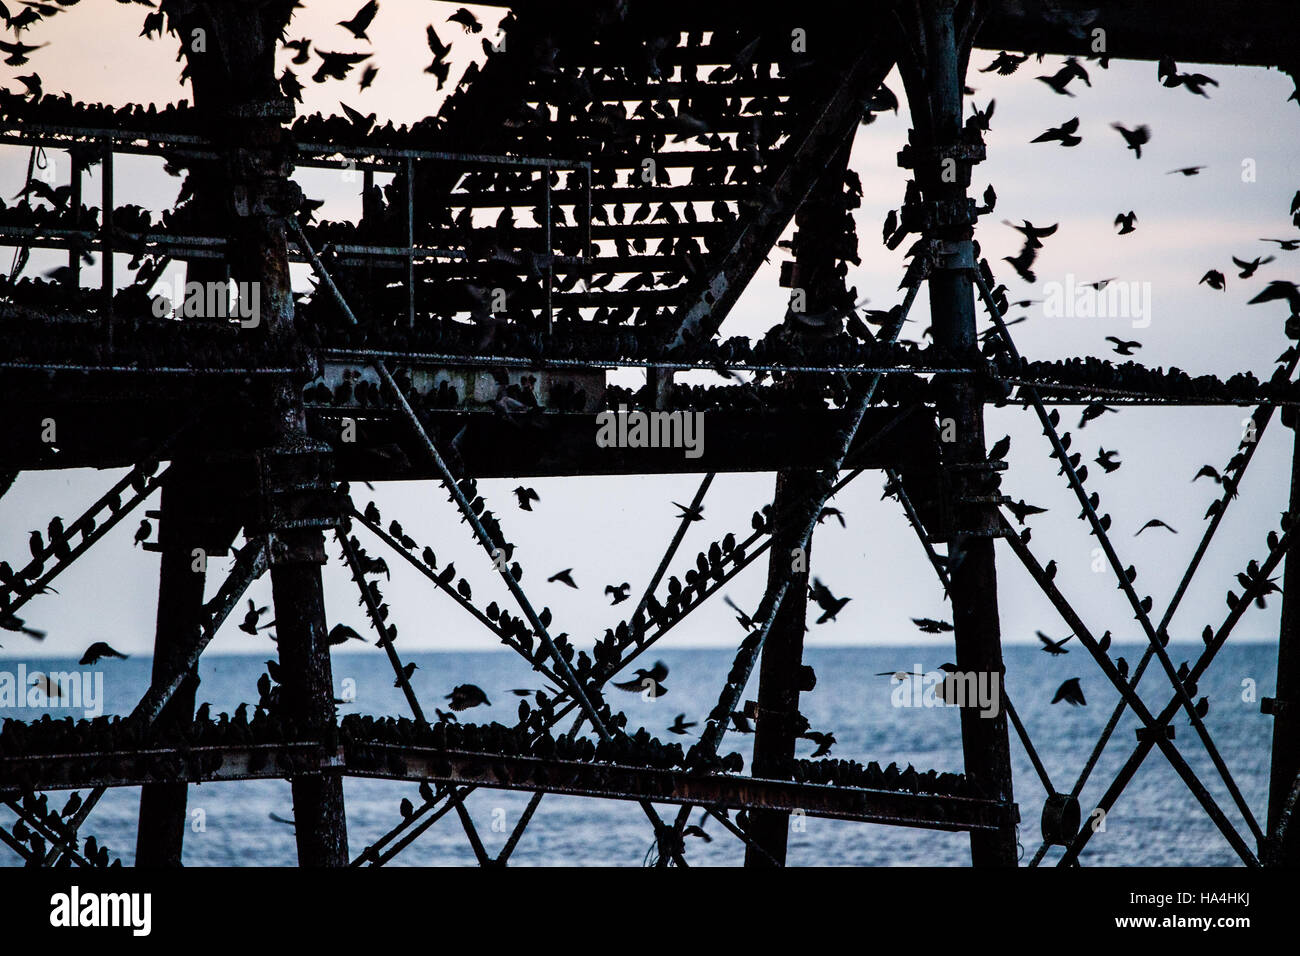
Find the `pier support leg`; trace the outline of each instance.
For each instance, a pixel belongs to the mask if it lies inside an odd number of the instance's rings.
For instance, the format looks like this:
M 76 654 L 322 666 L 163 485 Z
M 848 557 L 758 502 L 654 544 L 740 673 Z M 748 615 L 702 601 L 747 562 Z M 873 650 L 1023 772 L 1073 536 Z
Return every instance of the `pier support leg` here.
M 790 779 L 799 727 L 799 692 L 812 689 L 802 662 L 811 546 L 802 557 L 792 554 L 801 528 L 777 527 L 769 559 L 769 587 L 795 563 L 787 594 L 770 629 L 761 657 L 752 771 L 754 776 L 772 779 Z M 755 810 L 750 812 L 747 832 L 755 845 L 746 848 L 745 866 L 762 867 L 785 863 L 790 822 L 789 811 Z M 804 514 L 798 502 L 807 500 L 811 492 L 808 471 L 791 470 L 778 473 L 773 504 L 774 514 Z
M 918 214 L 933 216 L 928 234 L 940 242 L 938 266 L 929 275 L 933 342 L 957 355 L 977 352 L 972 253 L 973 217 L 967 212 L 971 165 L 970 141 L 962 135 L 962 95 L 966 65 L 974 28 L 967 7 L 952 0 L 923 0 L 900 19 L 921 59 L 906 57 L 900 63 L 913 119 L 911 162 L 925 204 Z M 963 501 L 978 491 L 969 485 L 970 470 L 954 472 L 952 514 L 956 529 L 975 533 L 960 537 L 954 546 L 965 553 L 952 569 L 950 590 L 958 671 L 995 677 L 996 698 L 1001 696 L 1003 670 L 993 537 L 987 535 L 997 524 L 991 506 Z M 961 709 L 961 725 L 966 773 L 989 798 L 1010 803 L 1013 798 L 1007 717 L 998 699 L 995 716 L 985 717 L 975 701 Z M 986 462 L 982 399 L 974 380 L 951 375 L 937 401 L 940 419 L 954 422 L 956 440 L 945 447 L 945 460 L 965 464 Z M 1018 856 L 1015 826 L 971 834 L 972 861 L 975 866 L 1016 866 Z
M 1276 835 L 1286 806 L 1300 773 L 1300 546 L 1292 543 L 1285 558 L 1276 691 L 1273 721 L 1272 758 L 1266 833 Z M 1300 866 L 1300 833 L 1294 821 L 1288 827 L 1285 839 L 1279 840 L 1268 855 L 1271 863 L 1287 866 Z M 1296 429 L 1289 511 L 1294 515 L 1300 509 L 1300 429 Z
M 193 549 L 199 547 L 195 509 L 203 507 L 198 480 L 191 469 L 174 462 L 162 489 L 159 534 L 161 553 L 155 647 L 152 668 L 152 683 L 163 684 L 186 662 L 199 627 L 204 597 L 205 575 L 202 560 L 197 565 Z M 187 816 L 187 783 L 147 783 L 141 789 L 135 865 L 145 867 L 180 867 Z M 160 728 L 188 723 L 192 718 L 199 681 L 196 667 L 161 711 L 154 726 Z

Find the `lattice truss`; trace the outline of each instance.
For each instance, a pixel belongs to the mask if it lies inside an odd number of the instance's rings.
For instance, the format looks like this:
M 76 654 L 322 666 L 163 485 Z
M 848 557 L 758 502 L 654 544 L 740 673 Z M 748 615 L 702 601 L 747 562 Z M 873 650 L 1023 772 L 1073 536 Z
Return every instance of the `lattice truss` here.
M 230 221 L 280 224 L 261 255 L 310 265 L 315 289 L 289 302 L 277 335 L 245 336 L 220 316 L 179 323 L 157 319 L 155 284 L 173 256 L 199 275 L 239 278 L 247 233 L 217 229 L 238 134 L 217 142 L 191 107 L 110 109 L 42 94 L 5 95 L 1 141 L 33 148 L 25 201 L 0 209 L 2 238 L 20 250 L 0 289 L 15 343 L 6 370 L 25 389 L 39 372 L 57 399 L 66 376 L 146 372 L 165 396 L 182 387 L 196 410 L 104 445 L 88 439 L 63 454 L 104 465 L 140 462 L 75 520 L 32 537 L 30 561 L 0 564 L 5 627 L 21 631 L 24 606 L 158 488 L 192 487 L 199 448 L 224 441 L 246 454 L 248 495 L 225 521 L 246 540 L 215 596 L 195 609 L 140 704 L 125 720 L 7 722 L 0 734 L 0 793 L 15 818 L 0 839 L 29 864 L 106 865 L 110 854 L 80 827 L 109 786 L 286 776 L 295 781 L 300 857 L 314 852 L 303 818 L 330 802 L 296 783 L 343 773 L 419 781 L 419 800 L 351 863 L 383 865 L 453 809 L 481 865 L 506 863 L 547 792 L 636 800 L 649 820 L 658 863 L 685 865 L 689 816 L 697 806 L 743 843 L 756 865 L 785 862 L 754 821 L 792 813 L 972 832 L 976 862 L 1015 862 L 1018 811 L 1011 798 L 1007 718 L 1048 794 L 1036 866 L 1054 843 L 1072 865 L 1097 831 L 1077 800 L 1126 709 L 1143 724 L 1137 745 L 1098 805 L 1109 813 L 1147 756 L 1158 748 L 1245 864 L 1255 865 L 1284 839 L 1261 828 L 1205 726 L 1196 686 L 1252 603 L 1261 603 L 1290 544 L 1291 516 L 1269 533 L 1191 668 L 1173 666 L 1167 629 L 1259 446 L 1245 440 L 1222 470 L 1222 493 L 1173 598 L 1159 616 L 1109 534 L 1110 520 L 1055 405 L 1254 404 L 1255 439 L 1298 402 L 1291 347 L 1266 383 L 1244 374 L 1226 381 L 1098 361 L 1032 362 L 1020 357 L 1005 320 L 1008 296 L 970 236 L 997 199 L 967 199 L 971 168 L 985 155 L 979 114 L 964 122 L 958 93 L 985 6 L 886 3 L 879 37 L 836 37 L 823 31 L 792 47 L 792 23 L 747 26 L 678 6 L 596 2 L 566 17 L 523 4 L 502 23 L 503 38 L 431 119 L 398 129 L 361 115 L 292 117 L 293 86 L 281 75 L 276 95 L 222 101 L 227 114 L 286 134 L 250 163 L 279 185 Z M 867 470 L 881 468 L 953 604 L 958 673 L 1002 669 L 994 596 L 980 591 L 997 539 L 1021 562 L 1120 696 L 1106 727 L 1068 791 L 1052 782 L 1004 688 L 996 720 L 962 717 L 965 775 L 794 757 L 792 712 L 745 706 L 742 695 L 774 634 L 802 629 L 808 577 L 776 559 L 699 741 L 688 749 L 633 732 L 605 697 L 607 686 L 760 557 L 806 547 L 832 496 Z M 689 561 L 677 553 L 723 462 L 706 474 L 629 616 L 583 652 L 528 598 L 507 532 L 478 489 L 477 478 L 511 471 L 487 459 L 494 435 L 549 420 L 553 431 L 522 454 L 590 427 L 592 411 L 619 403 L 644 408 L 793 411 L 819 442 L 796 445 L 771 504 Z M 195 715 L 184 691 L 202 652 L 262 573 L 293 575 L 321 560 L 320 535 L 332 535 L 410 710 L 410 719 L 334 718 L 327 646 L 347 637 L 316 619 L 298 652 L 282 627 L 280 668 L 261 679 L 253 715 Z M 1024 503 L 1002 492 L 1005 453 L 985 451 L 981 412 L 987 402 L 1031 411 L 1148 644 L 1130 671 L 1089 628 L 1008 518 Z M 515 727 L 427 719 L 380 585 L 388 563 L 366 550 L 377 543 L 413 568 L 559 690 L 521 701 Z M 914 235 L 899 305 L 860 317 L 844 278 L 857 253 L 850 217 L 862 194 L 846 163 L 854 132 L 893 97 L 881 82 L 898 60 L 916 127 L 898 161 L 914 175 L 885 239 L 892 248 Z M 348 477 L 437 479 L 518 608 L 476 604 L 467 581 L 373 505 L 357 508 Z M 808 295 L 758 342 L 717 336 L 729 308 L 793 221 L 787 284 Z M 179 203 L 158 221 L 138 207 L 114 207 L 112 161 L 122 152 L 157 156 L 186 177 Z M 263 386 L 302 419 L 300 432 L 246 449 L 211 429 L 208 403 L 264 398 Z M 283 178 L 288 165 L 358 170 L 364 207 L 357 222 L 316 222 L 316 204 Z M 463 801 L 480 786 L 534 794 L 498 857 L 488 855 Z M 1183 711 L 1256 844 L 1239 834 L 1176 745 L 1170 728 Z M 905 464 L 883 452 L 894 428 L 953 417 L 963 436 Z M 722 744 L 749 717 L 791 754 L 750 777 Z M 181 33 L 199 19 L 218 31 L 235 29 L 205 3 L 162 3 L 154 28 Z M 922 285 L 929 283 L 935 346 L 895 344 Z M 587 395 L 582 372 L 646 367 L 646 387 Z M 68 265 L 48 280 L 20 277 L 29 248 L 68 249 Z M 66 149 L 73 179 L 58 188 L 34 186 L 38 154 Z M 1153 711 L 1137 693 L 1152 662 L 1170 683 L 1169 703 Z M 735 385 L 674 388 L 673 371 L 714 369 Z M 15 436 L 12 470 L 50 466 L 37 443 Z M 100 208 L 83 204 L 81 175 L 102 163 Z M 287 4 L 262 4 L 272 44 L 288 19 Z M 223 76 L 187 55 L 196 90 Z M 136 278 L 123 286 L 114 274 L 114 256 L 127 253 Z M 98 253 L 100 288 L 84 288 L 82 269 Z M 1288 337 L 1300 330 L 1294 286 L 1289 302 Z M 61 811 L 42 791 L 75 790 Z M 353 449 L 337 440 L 349 425 L 363 436 Z M 671 821 L 653 804 L 678 805 Z M 975 301 L 988 319 L 977 335 Z

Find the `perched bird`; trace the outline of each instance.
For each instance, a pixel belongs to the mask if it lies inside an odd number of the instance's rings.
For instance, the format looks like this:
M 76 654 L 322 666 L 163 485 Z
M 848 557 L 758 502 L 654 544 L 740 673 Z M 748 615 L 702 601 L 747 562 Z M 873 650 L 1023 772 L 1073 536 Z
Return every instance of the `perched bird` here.
M 515 488 L 513 492 L 517 499 L 518 505 L 521 510 L 532 511 L 532 502 L 541 500 L 538 493 L 531 488 L 520 486 Z
M 415 669 L 418 669 L 418 665 L 414 662 L 410 662 L 402 667 L 400 672 L 394 683 L 394 687 L 400 687 L 404 684 L 408 684 L 411 677 Z
M 1160 527 L 1164 528 L 1176 535 L 1177 531 L 1163 521 L 1157 518 L 1153 518 L 1147 522 L 1135 533 L 1135 537 L 1139 535 L 1146 529 Z
M 626 582 L 618 586 L 608 585 L 605 588 L 605 594 L 612 597 L 611 606 L 619 604 L 628 599 L 630 588 L 630 583 Z
M 1133 354 L 1134 350 L 1142 347 L 1140 342 L 1135 340 L 1122 340 L 1114 336 L 1106 336 L 1105 340 L 1113 343 L 1115 353 L 1122 355 L 1129 355 Z
M 547 579 L 548 583 L 555 582 L 563 583 L 572 588 L 579 589 L 571 576 L 572 568 L 568 568 L 556 573 Z
M 666 693 L 667 689 L 662 683 L 669 673 L 668 666 L 661 661 L 657 661 L 651 669 L 636 669 L 634 679 L 623 682 L 613 682 L 613 686 L 621 690 L 632 692 L 645 692 L 650 698 L 656 698 Z
M 1080 685 L 1080 679 L 1076 677 L 1064 681 L 1058 688 L 1051 702 L 1053 704 L 1063 701 L 1074 706 L 1086 706 L 1086 700 Z
M 1054 559 L 1048 561 L 1047 565 L 1044 568 L 1044 572 L 1045 576 L 1049 581 L 1053 580 L 1057 572 L 1057 566 Z
M 1135 212 L 1130 211 L 1126 213 L 1117 214 L 1113 224 L 1119 228 L 1118 235 L 1125 235 L 1134 232 L 1137 219 Z
M 1150 141 L 1150 130 L 1148 126 L 1141 125 L 1131 130 L 1116 122 L 1110 125 L 1121 134 L 1127 144 L 1127 148 L 1135 152 L 1135 157 L 1140 159 L 1142 146 Z
M 138 546 L 142 543 L 148 540 L 152 532 L 151 523 L 147 520 L 142 520 L 134 536 L 134 545 Z
M 453 711 L 460 711 L 482 705 L 491 706 L 490 701 L 483 690 L 476 685 L 467 683 L 455 686 L 450 694 L 446 695 L 446 699 L 450 701 L 450 706 Z
M 676 715 L 672 724 L 667 728 L 669 732 L 680 735 L 686 734 L 690 728 L 697 726 L 697 722 L 686 722 L 684 713 Z
M 1069 634 L 1066 638 L 1055 641 L 1040 631 L 1035 632 L 1042 645 L 1042 650 L 1052 656 L 1058 656 L 1070 653 L 1063 645 L 1075 635 Z
M 1099 447 L 1099 453 L 1095 461 L 1103 468 L 1106 473 L 1112 473 L 1121 467 L 1121 463 L 1116 457 L 1119 452 L 1112 450 L 1108 451 Z
M 122 659 L 127 659 L 128 655 L 118 652 L 105 642 L 99 641 L 89 646 L 79 660 L 79 666 L 91 666 L 106 657 Z
M 378 0 L 369 0 L 351 19 L 337 22 L 338 24 L 348 30 L 356 39 L 369 41 L 366 31 L 373 20 L 378 10 Z

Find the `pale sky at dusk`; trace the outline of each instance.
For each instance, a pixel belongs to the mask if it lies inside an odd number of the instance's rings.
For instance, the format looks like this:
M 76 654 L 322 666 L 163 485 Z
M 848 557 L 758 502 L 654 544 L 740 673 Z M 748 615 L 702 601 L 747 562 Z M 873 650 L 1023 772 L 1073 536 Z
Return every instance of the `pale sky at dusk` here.
M 1294 85 L 1283 73 L 1255 68 L 1198 67 L 1219 81 L 1208 100 L 1159 85 L 1153 62 L 1086 63 L 1093 87 L 1072 83 L 1073 98 L 1057 95 L 1034 77 L 1057 70 L 1061 57 L 1027 63 L 1011 78 L 977 72 L 994 54 L 978 50 L 968 80 L 979 106 L 996 97 L 986 163 L 977 168 L 972 196 L 993 183 L 999 204 L 976 234 L 1011 298 L 1041 298 L 1046 283 L 1111 277 L 1151 284 L 1151 327 L 1135 330 L 1128 319 L 1047 318 L 1036 305 L 1012 331 L 1022 354 L 1033 360 L 1106 353 L 1108 334 L 1142 341 L 1137 362 L 1225 376 L 1246 369 L 1266 380 L 1286 345 L 1284 303 L 1244 304 L 1270 279 L 1300 280 L 1300 252 L 1284 252 L 1258 239 L 1296 237 L 1287 209 L 1300 180 L 1300 106 L 1286 100 Z M 481 482 L 481 490 L 519 550 L 525 592 L 582 646 L 622 618 L 602 594 L 605 584 L 628 581 L 639 594 L 673 532 L 676 501 L 689 501 L 700 476 L 529 480 L 542 497 L 531 515 L 514 507 L 511 481 Z M 1203 462 L 1222 468 L 1236 447 L 1248 409 L 1125 409 L 1077 431 L 1077 408 L 1061 414 L 1087 460 L 1102 446 L 1118 450 L 1124 466 L 1111 476 L 1092 466 L 1089 484 L 1114 518 L 1113 541 L 1125 564 L 1136 563 L 1138 594 L 1152 594 L 1158 619 L 1203 531 L 1202 516 L 1219 487 L 1191 479 Z M 809 628 L 808 645 L 921 642 L 911 616 L 950 617 L 933 572 L 896 502 L 879 500 L 883 475 L 868 472 L 832 502 L 847 516 L 847 530 L 830 521 L 813 538 L 813 574 L 852 600 L 836 622 Z M 32 31 L 52 46 L 0 76 L 14 90 L 14 74 L 39 71 L 46 91 L 114 104 L 182 99 L 174 38 L 136 39 L 144 8 L 91 0 Z M 153 643 L 157 556 L 132 547 L 130 518 L 53 584 L 62 594 L 33 600 L 22 616 L 50 633 L 43 645 L 0 631 L 0 656 L 77 654 L 97 639 L 132 654 L 147 654 Z M 988 440 L 1013 436 L 1005 492 L 1053 510 L 1032 520 L 1034 553 L 1061 566 L 1056 582 L 1096 634 L 1111 628 L 1120 642 L 1142 636 L 1109 571 L 1093 573 L 1093 541 L 1030 413 L 1012 407 L 987 413 Z M 371 34 L 381 72 L 370 90 L 360 94 L 355 80 L 307 84 L 305 111 L 337 112 L 339 102 L 405 123 L 435 111 L 442 100 L 421 68 L 429 61 L 422 28 L 431 21 L 454 46 L 453 80 L 470 55 L 482 60 L 479 41 L 444 21 L 459 3 L 382 1 Z M 1264 537 L 1287 504 L 1292 434 L 1274 420 L 1173 627 L 1173 639 L 1198 641 L 1202 627 L 1225 616 L 1224 592 L 1249 559 L 1264 557 Z M 902 199 L 905 174 L 895 163 L 908 126 L 905 107 L 859 129 L 851 161 L 865 188 L 857 220 L 862 266 L 850 266 L 849 282 L 878 309 L 895 303 L 907 243 L 892 253 L 880 245 L 880 223 Z M 510 601 L 438 484 L 380 486 L 373 497 L 381 509 L 471 580 L 477 603 Z M 24 472 L 0 505 L 0 555 L 16 566 L 27 559 L 27 534 L 57 513 L 69 520 L 114 482 L 118 472 Z M 405 647 L 493 649 L 498 643 L 444 596 L 389 556 L 394 582 L 384 588 Z M 731 530 L 747 535 L 751 512 L 771 499 L 772 475 L 719 475 L 674 567 L 680 575 L 700 548 Z M 1003 640 L 1036 643 L 1035 628 L 1061 638 L 1068 632 L 1008 549 L 998 547 Z M 759 335 L 784 314 L 786 293 L 777 283 L 780 255 L 774 253 L 724 325 L 723 334 Z M 118 201 L 166 209 L 180 184 L 151 159 L 119 159 Z M 325 50 L 369 49 L 333 24 L 355 12 L 360 0 L 318 0 L 298 14 L 289 36 L 312 36 Z M 666 640 L 683 645 L 733 646 L 743 634 L 721 601 L 711 601 Z M 1021 282 L 1001 257 L 1016 254 L 1022 239 L 1002 218 L 1062 225 L 1039 254 L 1034 287 Z M 332 543 L 325 584 L 328 616 L 368 634 L 368 626 Z M 307 193 L 328 198 L 324 219 L 356 214 L 358 187 L 327 171 L 302 177 Z M 0 189 L 7 202 L 23 185 L 28 150 L 0 146 Z M 1084 143 L 1075 149 L 1028 142 L 1036 133 L 1078 115 Z M 237 616 L 224 627 L 209 652 L 270 649 L 270 641 L 237 632 Z M 765 582 L 764 558 L 727 591 L 744 608 L 756 604 Z M 1237 627 L 1241 638 L 1276 639 L 1279 600 Z M 1153 139 L 1136 161 L 1110 123 L 1150 124 Z M 1238 280 L 1231 259 L 1277 255 L 1251 280 Z M 918 339 L 929 318 L 923 292 L 903 336 Z M 1117 237 L 1113 219 L 1130 208 L 1139 216 L 1135 234 Z M 547 575 L 571 566 L 580 592 L 544 582 Z M 1229 276 L 1226 293 L 1196 283 L 1212 267 Z M 59 265 L 63 254 L 33 255 L 28 275 Z M 1133 535 L 1153 515 L 1179 530 Z M 489 32 L 504 10 L 474 7 Z M 270 603 L 269 577 L 249 592 L 260 604 Z M 1169 169 L 1204 164 L 1198 177 L 1168 175 Z M 229 563 L 218 560 L 209 571 L 212 591 Z M 352 491 L 359 507 L 372 496 L 359 484 Z M 1242 181 L 1245 160 L 1253 161 L 1255 181 Z M 373 554 L 385 547 L 358 532 Z M 887 83 L 902 97 L 896 72 Z

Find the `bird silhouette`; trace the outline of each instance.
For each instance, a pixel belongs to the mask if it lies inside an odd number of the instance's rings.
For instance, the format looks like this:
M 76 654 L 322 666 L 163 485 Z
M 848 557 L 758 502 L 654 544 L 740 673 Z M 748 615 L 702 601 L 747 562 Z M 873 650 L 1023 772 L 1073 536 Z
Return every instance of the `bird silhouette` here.
M 1129 212 L 1118 214 L 1114 221 L 1114 225 L 1119 227 L 1118 235 L 1125 235 L 1134 232 L 1137 219 L 1136 214 L 1130 210 Z
M 1064 147 L 1073 147 L 1078 145 L 1082 142 L 1082 138 L 1076 135 L 1079 127 L 1079 119 L 1075 117 L 1058 127 L 1052 127 L 1031 140 L 1030 143 L 1050 142 L 1057 141 Z
M 1058 640 L 1054 640 L 1040 631 L 1035 632 L 1042 645 L 1041 650 L 1052 656 L 1058 656 L 1070 653 L 1063 645 L 1075 636 L 1073 634 L 1069 635 L 1065 638 Z
M 1086 706 L 1086 700 L 1080 684 L 1080 679 L 1076 677 L 1064 681 L 1057 689 L 1050 703 L 1055 704 L 1063 701 L 1073 706 Z
M 579 589 L 571 576 L 572 568 L 568 568 L 556 573 L 547 579 L 548 583 L 555 582 L 561 583 L 575 589 Z
M 1108 451 L 1099 447 L 1098 457 L 1094 460 L 1109 474 L 1117 470 L 1121 467 L 1121 463 L 1116 457 L 1119 452 L 1112 450 Z
M 1271 255 L 1264 257 L 1257 257 L 1253 260 L 1247 261 L 1238 258 L 1234 256 L 1231 258 L 1234 264 L 1241 270 L 1238 277 L 1244 279 L 1249 278 L 1254 275 L 1261 265 L 1274 261 L 1275 257 Z
M 670 669 L 661 661 L 656 661 L 652 668 L 646 669 L 636 669 L 634 679 L 623 682 L 613 682 L 613 686 L 621 690 L 640 693 L 644 692 L 649 698 L 656 698 L 666 693 L 667 689 L 662 683 L 668 675 Z
M 815 623 L 822 624 L 836 619 L 837 615 L 851 599 L 850 597 L 838 598 L 818 579 L 814 578 L 812 584 L 809 588 L 809 596 L 823 612 Z
M 1153 518 L 1148 521 L 1135 533 L 1135 537 L 1139 535 L 1145 530 L 1149 528 L 1164 528 L 1169 531 L 1176 534 L 1178 532 L 1163 521 L 1157 518 Z
M 540 500 L 538 493 L 530 487 L 518 486 L 513 491 L 518 503 L 519 509 L 527 511 L 533 511 L 531 502 Z
M 1120 133 L 1126 142 L 1127 148 L 1135 152 L 1135 157 L 1140 159 L 1142 146 L 1150 141 L 1150 130 L 1148 126 L 1142 125 L 1130 130 L 1118 122 L 1113 122 L 1111 126 Z
M 455 686 L 451 693 L 444 698 L 450 701 L 450 706 L 453 711 L 460 711 L 483 705 L 491 706 L 491 703 L 484 691 L 476 685 L 467 683 Z
M 448 22 L 458 23 L 463 29 L 466 34 L 476 34 L 482 32 L 482 25 L 470 11 L 464 7 L 460 7 L 448 18 Z
M 1137 349 L 1142 347 L 1140 342 L 1135 340 L 1123 340 L 1113 336 L 1106 336 L 1104 340 L 1112 342 L 1116 353 L 1122 355 L 1131 355 Z
M 373 20 L 378 10 L 378 0 L 371 0 L 361 7 L 351 19 L 343 21 L 339 21 L 338 25 L 344 27 L 358 40 L 369 40 L 366 31 Z
M 611 596 L 611 606 L 619 604 L 628 599 L 631 584 L 626 582 L 618 586 L 608 585 L 605 588 L 605 594 Z
M 687 733 L 690 728 L 697 726 L 697 722 L 689 722 L 685 720 L 685 713 L 677 714 L 672 724 L 667 728 L 669 732 L 679 735 L 683 735 Z
M 118 652 L 105 642 L 99 641 L 89 646 L 83 654 L 79 661 L 80 666 L 90 666 L 107 657 L 121 659 L 127 659 L 128 655 Z

